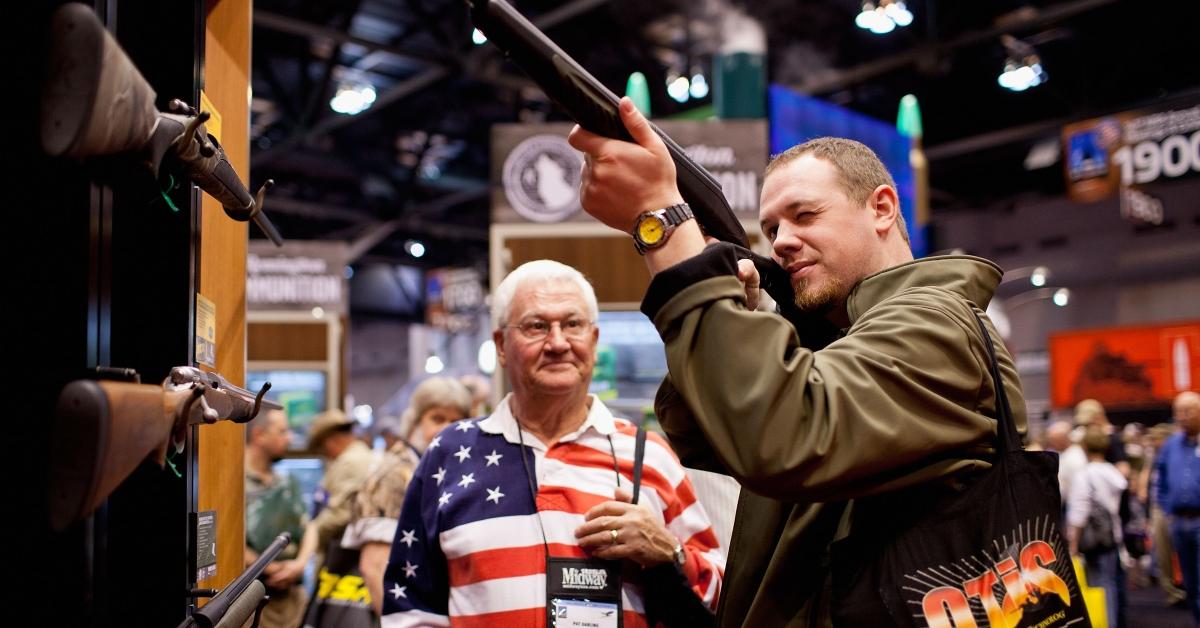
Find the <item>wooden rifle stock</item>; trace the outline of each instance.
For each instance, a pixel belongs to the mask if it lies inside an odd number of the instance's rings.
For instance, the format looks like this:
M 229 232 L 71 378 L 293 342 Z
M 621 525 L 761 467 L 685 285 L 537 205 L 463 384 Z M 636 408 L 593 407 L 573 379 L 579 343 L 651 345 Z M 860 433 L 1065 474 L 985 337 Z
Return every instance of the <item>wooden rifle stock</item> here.
M 77 380 L 68 384 L 59 395 L 51 436 L 49 472 L 49 516 L 53 529 L 61 531 L 75 521 L 91 513 L 145 460 L 151 460 L 161 467 L 165 465 L 168 448 L 174 441 L 182 444 L 190 408 L 199 394 L 194 390 L 166 391 L 160 386 L 108 381 Z

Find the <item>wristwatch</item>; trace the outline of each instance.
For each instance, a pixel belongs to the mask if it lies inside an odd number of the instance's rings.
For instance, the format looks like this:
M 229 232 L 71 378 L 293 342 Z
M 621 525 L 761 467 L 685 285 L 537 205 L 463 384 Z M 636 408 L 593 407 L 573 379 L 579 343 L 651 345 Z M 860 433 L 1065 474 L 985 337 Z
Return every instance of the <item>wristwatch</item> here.
M 685 202 L 657 210 L 645 212 L 638 217 L 632 233 L 634 240 L 635 247 L 639 253 L 644 255 L 647 251 L 663 245 L 677 226 L 693 218 L 690 208 Z
M 673 564 L 682 572 L 685 566 L 687 556 L 682 543 L 678 543 L 673 550 Z

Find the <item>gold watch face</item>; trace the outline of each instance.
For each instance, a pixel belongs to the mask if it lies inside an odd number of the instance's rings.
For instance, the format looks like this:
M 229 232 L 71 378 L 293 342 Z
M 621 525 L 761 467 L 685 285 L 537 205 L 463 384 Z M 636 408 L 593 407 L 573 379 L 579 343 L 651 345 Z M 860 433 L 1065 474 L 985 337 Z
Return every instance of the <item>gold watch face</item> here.
M 644 216 L 639 222 L 637 227 L 638 235 L 644 245 L 652 246 L 660 242 L 664 235 L 665 229 L 662 220 L 657 216 Z

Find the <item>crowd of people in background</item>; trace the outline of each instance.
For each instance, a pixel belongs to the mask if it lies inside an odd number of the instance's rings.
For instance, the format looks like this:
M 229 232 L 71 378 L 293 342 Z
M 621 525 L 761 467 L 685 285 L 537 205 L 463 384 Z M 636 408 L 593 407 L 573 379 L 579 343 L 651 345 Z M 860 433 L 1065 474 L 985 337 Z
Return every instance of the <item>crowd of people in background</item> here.
M 288 524 L 304 528 L 296 554 L 266 573 L 271 586 L 291 585 L 313 556 L 323 564 L 303 625 L 307 626 L 514 625 L 639 625 L 734 626 L 892 625 L 911 590 L 879 556 L 909 556 L 934 546 L 948 556 L 960 549 L 930 535 L 924 517 L 985 485 L 1010 488 L 1021 481 L 1008 467 L 1031 431 L 1014 362 L 983 312 L 1002 278 L 1001 268 L 983 259 L 956 255 L 914 260 L 891 176 L 869 147 L 836 137 L 811 140 L 776 157 L 764 174 L 762 226 L 776 262 L 788 269 L 803 325 L 758 311 L 759 271 L 732 244 L 707 244 L 678 190 L 670 152 L 627 98 L 619 112 L 636 145 L 573 130 L 570 143 L 586 154 L 581 201 L 590 215 L 633 236 L 654 278 L 641 307 L 664 338 L 669 372 L 654 407 L 671 442 L 614 415 L 588 390 L 597 356 L 597 299 L 588 281 L 576 270 L 548 260 L 525 263 L 494 288 L 492 337 L 511 392 L 488 410 L 480 381 L 432 379 L 417 387 L 403 421 L 382 431 L 389 443 L 383 461 L 352 433 L 356 423 L 335 409 L 319 416 L 309 430 L 309 448 L 325 460 L 320 513 Z M 1172 425 L 1115 427 L 1097 400 L 1079 402 L 1072 421 L 1049 424 L 1040 446 L 1058 451 L 1063 530 L 1070 553 L 1080 559 L 1089 585 L 1103 589 L 1109 627 L 1125 626 L 1128 584 L 1157 579 L 1171 602 L 1187 605 L 1200 621 L 1197 597 L 1200 532 L 1200 395 L 1184 392 L 1174 400 Z M 720 546 L 711 521 L 734 513 L 707 512 L 680 460 L 735 478 L 741 485 L 730 547 Z M 926 618 L 944 619 L 941 599 L 964 621 L 972 614 L 963 591 L 936 586 L 919 601 Z M 1024 496 L 1044 519 L 1057 515 L 1051 466 L 1042 464 Z M 1082 621 L 1080 596 L 1056 576 L 1062 596 L 1035 596 Z M 275 453 L 255 453 L 253 500 L 279 481 L 263 463 Z M 956 518 L 944 532 L 977 549 L 979 523 Z M 324 624 L 313 611 L 327 598 L 359 618 Z M 1029 516 L 1009 500 L 1007 515 L 1018 525 Z M 1043 542 L 1028 545 L 1052 562 L 1053 551 Z
M 1185 391 L 1174 398 L 1171 421 L 1148 426 L 1133 421 L 1119 429 L 1110 422 L 1102 404 L 1092 398 L 1076 404 L 1073 420 L 1056 420 L 1047 425 L 1036 445 L 1059 454 L 1059 484 L 1064 503 L 1065 526 L 1072 554 L 1082 558 L 1088 585 L 1104 588 L 1109 627 L 1127 626 L 1127 588 L 1159 586 L 1167 606 L 1188 607 L 1200 623 L 1200 610 L 1197 605 L 1200 515 L 1200 394 Z

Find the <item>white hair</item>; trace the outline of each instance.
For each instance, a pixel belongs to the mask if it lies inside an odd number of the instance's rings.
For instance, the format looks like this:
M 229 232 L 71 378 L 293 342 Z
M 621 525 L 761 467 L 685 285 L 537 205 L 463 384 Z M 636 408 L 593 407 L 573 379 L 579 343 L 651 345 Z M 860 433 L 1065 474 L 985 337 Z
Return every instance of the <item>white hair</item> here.
M 494 290 L 492 306 L 492 316 L 494 328 L 499 329 L 508 323 L 511 312 L 512 301 L 519 287 L 529 282 L 546 283 L 557 281 L 572 282 L 578 287 L 585 301 L 590 320 L 595 321 L 598 316 L 598 304 L 594 289 L 588 280 L 577 270 L 569 266 L 553 260 L 542 259 L 531 261 L 521 265 L 506 276 Z

